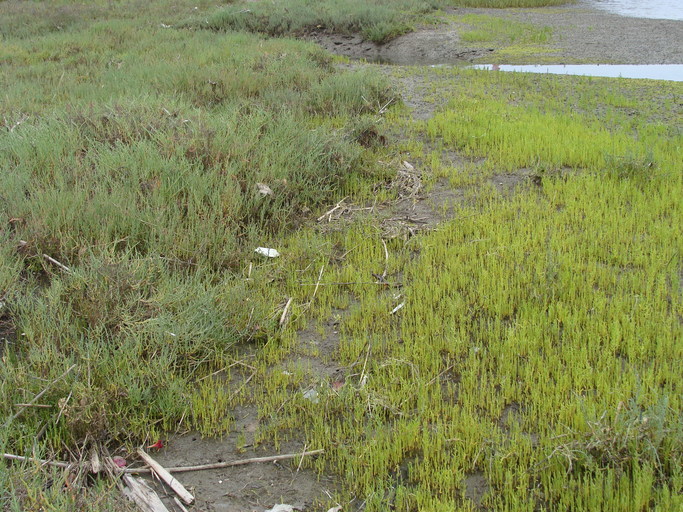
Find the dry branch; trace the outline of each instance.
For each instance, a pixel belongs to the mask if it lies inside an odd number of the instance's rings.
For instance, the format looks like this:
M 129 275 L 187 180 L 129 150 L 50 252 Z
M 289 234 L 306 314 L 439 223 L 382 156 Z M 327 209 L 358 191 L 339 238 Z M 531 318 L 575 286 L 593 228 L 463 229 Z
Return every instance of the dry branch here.
M 138 454 L 156 474 L 162 480 L 188 505 L 192 504 L 194 501 L 194 496 L 162 466 L 141 448 L 138 448 L 137 452 Z
M 319 283 L 299 283 L 299 286 L 333 286 L 356 285 L 377 285 L 386 286 L 391 284 L 387 282 L 371 281 L 358 281 L 356 282 L 341 282 Z
M 345 197 L 341 200 L 331 209 L 326 212 L 317 219 L 319 223 L 320 222 L 326 217 L 328 217 L 328 223 L 331 219 L 331 216 L 335 211 L 341 207 L 343 203 L 347 198 L 349 196 Z
M 255 463 L 268 462 L 273 462 L 320 454 L 324 452 L 323 448 L 317 450 L 307 451 L 299 453 L 286 454 L 232 461 L 193 466 L 165 468 L 170 472 L 176 473 L 181 472 L 199 471 L 203 470 L 218 469 Z M 131 474 L 141 474 L 151 472 L 150 468 L 127 468 L 122 471 Z
M 380 281 L 385 282 L 386 280 L 387 275 L 388 271 L 388 265 L 389 255 L 387 246 L 385 241 L 382 237 L 381 241 L 384 249 L 385 257 L 385 265 L 383 273 L 381 277 Z
M 186 472 L 216 469 L 250 464 L 252 463 L 273 462 L 301 457 L 316 455 L 323 453 L 324 449 L 318 449 L 304 452 L 262 457 L 193 466 L 175 467 L 165 468 L 169 472 Z M 72 467 L 72 464 L 59 461 L 52 461 L 30 457 L 26 457 L 7 453 L 3 453 L 3 457 L 10 460 L 27 461 L 32 461 L 55 467 L 66 468 Z M 147 474 L 153 471 L 149 468 L 129 468 L 121 469 L 115 466 L 113 469 L 114 473 L 137 474 Z M 109 457 L 104 457 L 108 468 L 113 465 Z
M 187 508 L 182 504 L 178 498 L 174 496 L 173 498 L 174 502 L 179 509 L 183 512 L 189 512 Z
M 403 308 L 405 306 L 405 302 L 403 302 L 399 304 L 390 312 L 390 315 L 393 315 Z
M 308 303 L 312 303 L 318 291 L 321 281 L 325 265 L 323 264 L 321 267 L 317 281 L 311 299 Z

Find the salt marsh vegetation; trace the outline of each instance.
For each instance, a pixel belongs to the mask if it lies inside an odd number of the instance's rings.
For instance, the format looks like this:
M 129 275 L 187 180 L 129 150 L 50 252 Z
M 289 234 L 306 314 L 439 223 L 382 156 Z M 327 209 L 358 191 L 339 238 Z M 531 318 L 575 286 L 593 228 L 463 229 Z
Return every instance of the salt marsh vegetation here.
M 338 485 L 317 507 L 338 504 L 369 510 L 599 510 L 610 511 L 675 510 L 683 506 L 683 433 L 680 372 L 683 304 L 683 203 L 681 83 L 500 74 L 460 69 L 339 70 L 333 57 L 310 43 L 230 30 L 223 32 L 188 28 L 199 13 L 188 2 L 162 26 L 152 6 L 135 18 L 130 9 L 103 3 L 77 7 L 66 2 L 53 26 L 42 14 L 33 27 L 27 5 L 3 1 L 0 8 L 23 23 L 3 26 L 0 126 L 0 409 L 7 420 L 0 436 L 2 452 L 70 461 L 97 444 L 131 451 L 142 442 L 189 430 L 219 438 L 235 430 L 234 409 L 247 406 L 255 409 L 254 450 L 276 451 L 291 440 L 325 453 L 293 464 L 334 478 Z M 0 464 L 1 505 L 7 510 L 125 510 L 111 481 L 82 478 L 76 487 L 70 472 L 31 464 Z M 448 221 L 414 230 L 387 231 L 383 206 L 397 200 L 396 174 L 405 161 L 420 172 L 421 196 L 443 180 L 458 193 L 456 202 L 442 206 Z M 414 120 L 390 83 L 427 76 L 422 102 L 435 104 L 427 120 Z M 345 199 L 355 206 L 348 217 L 326 215 Z M 258 246 L 275 247 L 282 256 L 268 259 L 253 252 Z M 514 192 L 494 186 L 499 175 L 516 181 Z M 211 17 L 214 7 L 201 3 L 197 10 Z M 24 406 L 44 390 L 37 408 Z

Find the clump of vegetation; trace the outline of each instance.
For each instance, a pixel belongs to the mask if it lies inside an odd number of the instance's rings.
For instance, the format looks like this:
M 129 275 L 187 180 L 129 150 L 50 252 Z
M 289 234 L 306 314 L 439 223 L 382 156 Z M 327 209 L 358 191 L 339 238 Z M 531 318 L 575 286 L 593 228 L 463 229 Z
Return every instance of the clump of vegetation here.
M 582 435 L 571 435 L 575 440 L 559 445 L 550 453 L 549 460 L 555 458 L 567 466 L 568 471 L 596 472 L 607 467 L 619 473 L 631 474 L 645 467 L 650 467 L 659 483 L 672 477 L 677 470 L 674 466 L 680 466 L 683 449 L 683 424 L 675 411 L 668 406 L 668 400 L 665 396 L 660 402 L 646 408 L 639 405 L 635 399 L 631 399 L 627 405 L 620 401 L 611 419 L 605 411 L 598 419 L 586 421 L 587 431 Z
M 507 19 L 484 15 L 469 14 L 469 15 L 452 17 L 454 21 L 468 25 L 472 29 L 461 32 L 460 38 L 468 43 L 499 42 L 503 44 L 541 44 L 549 42 L 552 32 L 551 27 L 538 27 L 532 24 L 518 22 Z
M 435 11 L 441 4 L 440 0 L 374 0 L 370 2 L 358 0 L 311 2 L 307 0 L 294 0 L 296 1 L 265 3 L 241 3 L 222 8 L 196 25 L 213 30 L 245 30 L 264 33 L 275 36 L 288 35 L 305 35 L 314 32 L 359 33 L 369 40 L 382 43 L 410 31 L 416 21 L 426 14 Z
M 286 2 L 242 2 L 223 7 L 207 17 L 190 23 L 190 26 L 222 31 L 231 30 L 243 30 L 263 33 L 274 36 L 291 35 L 301 36 L 319 32 L 329 32 L 345 34 L 360 33 L 365 39 L 379 43 L 384 43 L 398 36 L 411 31 L 416 25 L 434 19 L 429 15 L 440 9 L 452 6 L 473 7 L 530 7 L 563 4 L 565 0 L 402 0 L 378 0 L 364 1 L 360 0 L 326 1 L 295 0 Z

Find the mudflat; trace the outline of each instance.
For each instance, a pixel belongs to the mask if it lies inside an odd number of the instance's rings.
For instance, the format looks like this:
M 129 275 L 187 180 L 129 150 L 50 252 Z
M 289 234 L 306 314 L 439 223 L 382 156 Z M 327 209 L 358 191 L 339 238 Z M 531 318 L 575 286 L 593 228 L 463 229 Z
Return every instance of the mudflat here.
M 683 64 L 683 21 L 635 18 L 610 13 L 592 8 L 584 3 L 558 7 L 529 9 L 505 9 L 461 8 L 449 9 L 443 23 L 424 27 L 396 39 L 382 46 L 365 40 L 360 37 L 327 33 L 313 34 L 311 38 L 330 51 L 353 58 L 363 58 L 374 61 L 403 65 L 457 64 L 462 62 L 533 63 L 540 61 L 559 63 L 656 64 Z M 553 32 L 550 41 L 522 54 L 501 53 L 501 44 L 472 44 L 461 37 L 464 26 L 457 19 L 468 15 L 485 16 L 548 28 Z

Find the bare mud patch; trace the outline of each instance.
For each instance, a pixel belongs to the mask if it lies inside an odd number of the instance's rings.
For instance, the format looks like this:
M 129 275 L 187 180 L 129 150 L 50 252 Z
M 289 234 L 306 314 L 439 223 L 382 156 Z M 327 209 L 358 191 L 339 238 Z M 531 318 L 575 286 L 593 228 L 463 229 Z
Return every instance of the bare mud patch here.
M 181 473 L 178 478 L 181 482 L 196 493 L 197 501 L 195 510 L 225 512 L 263 511 L 281 503 L 290 505 L 298 511 L 321 510 L 338 487 L 337 479 L 328 475 L 320 475 L 311 469 L 299 468 L 300 459 L 296 458 L 291 461 L 270 463 L 258 463 L 201 472 Z M 155 457 L 164 467 L 187 466 L 246 459 L 284 453 L 300 453 L 308 449 L 303 440 L 282 442 L 277 450 L 267 444 L 258 445 L 256 435 L 265 420 L 259 418 L 256 405 L 237 406 L 229 412 L 233 419 L 229 434 L 221 439 L 203 438 L 197 433 L 188 433 L 171 437 L 166 448 Z M 335 358 L 339 348 L 341 320 L 349 313 L 348 309 L 333 309 L 328 320 L 319 325 L 308 327 L 298 332 L 298 343 L 288 358 L 271 368 L 271 372 L 306 371 L 311 379 L 312 389 L 323 383 L 333 386 L 343 383 L 347 369 L 341 366 Z M 155 488 L 160 495 L 166 491 L 158 484 Z M 165 499 L 171 511 L 172 496 Z M 243 350 L 248 355 L 253 355 L 249 349 Z
M 493 185 L 500 194 L 504 196 L 508 196 L 514 194 L 520 187 L 528 185 L 531 182 L 538 184 L 537 177 L 534 172 L 528 169 L 521 169 L 515 173 L 509 173 L 497 174 L 490 178 L 489 182 Z
M 504 407 L 502 412 L 498 421 L 499 426 L 506 431 L 510 428 L 513 423 L 517 423 L 520 421 L 523 410 L 523 406 L 517 402 L 513 402 L 508 404 Z
M 213 470 L 181 473 L 177 475 L 178 480 L 197 497 L 193 510 L 211 512 L 233 512 L 262 511 L 281 503 L 291 504 L 297 511 L 318 510 L 324 503 L 329 502 L 329 496 L 337 488 L 334 478 L 319 475 L 311 469 L 298 468 L 300 459 L 289 461 L 256 463 Z M 221 439 L 203 439 L 196 433 L 173 436 L 168 440 L 167 447 L 153 456 L 159 463 L 166 467 L 198 465 L 268 456 L 276 453 L 272 448 L 254 447 L 254 435 L 260 426 L 256 406 L 238 406 L 232 412 L 234 423 L 230 433 Z M 282 442 L 278 453 L 298 453 L 304 451 L 305 446 L 299 441 Z M 178 510 L 162 485 L 155 483 L 155 490 L 164 500 L 170 510 Z
M 341 365 L 337 359 L 341 338 L 340 329 L 343 318 L 349 314 L 349 309 L 333 309 L 329 318 L 317 326 L 310 326 L 297 332 L 298 345 L 293 352 L 284 362 L 277 366 L 275 371 L 289 371 L 298 368 L 308 372 L 313 380 L 312 384 L 328 383 L 334 385 L 343 383 L 347 368 Z
M 438 179 L 427 192 L 416 197 L 402 199 L 395 203 L 389 210 L 390 220 L 418 230 L 433 227 L 453 216 L 454 208 L 465 201 L 465 189 L 451 187 L 447 179 Z
M 4 319 L 0 313 L 0 355 L 1 356 L 5 353 L 5 349 L 10 347 L 11 345 L 15 345 L 17 340 L 17 333 L 14 325 L 7 315 Z M 5 308 L 4 303 L 0 300 L 0 312 Z
M 376 63 L 400 65 L 419 65 L 456 64 L 470 63 L 495 51 L 491 48 L 477 48 L 462 45 L 458 32 L 447 29 L 422 29 L 399 37 L 385 44 L 378 44 L 364 39 L 358 35 L 350 35 L 330 33 L 319 33 L 310 35 L 308 39 L 315 42 L 325 49 L 335 54 L 355 59 L 361 59 Z
M 481 504 L 484 497 L 489 492 L 490 486 L 483 472 L 477 471 L 478 472 L 471 473 L 467 475 L 464 481 L 465 489 L 465 497 L 469 500 L 478 508 Z

